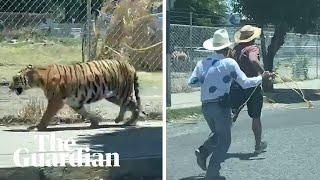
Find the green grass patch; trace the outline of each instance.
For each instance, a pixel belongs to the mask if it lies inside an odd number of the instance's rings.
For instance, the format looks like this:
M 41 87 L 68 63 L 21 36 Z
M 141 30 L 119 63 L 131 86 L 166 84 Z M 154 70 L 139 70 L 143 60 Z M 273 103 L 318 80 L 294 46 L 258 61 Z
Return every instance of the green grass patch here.
M 193 107 L 177 109 L 167 109 L 167 120 L 170 121 L 188 120 L 195 120 L 200 119 L 200 118 L 202 115 L 201 107 L 199 106 L 197 107 Z
M 138 72 L 138 76 L 140 84 L 141 91 L 145 92 L 144 93 L 144 95 L 151 96 L 155 95 L 160 96 L 162 96 L 162 82 L 163 77 L 162 76 L 162 72 L 151 72 L 153 73 L 147 72 Z
M 24 68 L 28 65 L 31 64 L 35 66 L 46 66 L 50 64 L 61 64 L 68 65 L 77 63 L 82 61 L 81 48 L 81 41 L 72 39 L 58 39 L 57 38 L 41 43 L 32 43 L 20 41 L 16 43 L 0 42 L 0 81 L 11 81 L 12 77 L 19 71 Z M 138 73 L 141 91 L 148 96 L 155 96 L 153 95 L 162 96 L 162 72 L 140 72 Z
M 42 43 L 38 43 L 32 44 L 24 42 L 15 44 L 3 43 L 0 44 L 0 79 L 4 79 L 11 80 L 11 77 L 15 74 L 21 69 L 25 67 L 29 64 L 36 66 L 44 66 L 55 63 L 60 64 L 72 64 L 77 62 L 81 62 L 82 59 L 81 54 L 81 43 L 77 46 L 68 46 L 61 43 L 49 43 L 45 45 Z
M 153 73 L 147 72 L 138 72 L 139 79 L 143 79 L 142 86 L 148 85 L 148 86 L 152 85 L 150 86 L 157 85 L 161 85 L 162 87 L 162 81 L 163 77 L 161 76 L 163 75 L 162 72 L 151 72 Z

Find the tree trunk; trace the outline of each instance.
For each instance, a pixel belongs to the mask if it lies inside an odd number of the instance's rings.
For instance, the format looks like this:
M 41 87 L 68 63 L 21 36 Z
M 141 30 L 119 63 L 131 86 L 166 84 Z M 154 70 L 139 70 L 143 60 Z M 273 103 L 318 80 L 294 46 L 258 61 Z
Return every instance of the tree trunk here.
M 266 58 L 266 45 L 265 38 L 266 40 L 264 33 L 264 29 L 263 31 L 264 26 L 260 26 L 261 28 L 261 45 L 262 59 L 265 60 Z
M 275 26 L 275 31 L 271 40 L 271 42 L 263 59 L 264 67 L 265 70 L 268 71 L 272 72 L 273 70 L 273 66 L 274 58 L 276 54 L 282 45 L 284 44 L 285 36 L 289 28 L 288 27 L 286 23 L 281 23 Z M 263 83 L 263 87 L 264 91 L 268 92 L 273 91 L 273 83 L 271 80 L 265 79 L 264 79 Z

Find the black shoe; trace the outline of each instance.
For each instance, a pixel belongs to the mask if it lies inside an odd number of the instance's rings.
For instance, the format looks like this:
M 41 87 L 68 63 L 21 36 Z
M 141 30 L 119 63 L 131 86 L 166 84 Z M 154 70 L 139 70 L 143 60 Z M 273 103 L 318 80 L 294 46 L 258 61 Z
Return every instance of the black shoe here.
M 206 160 L 207 158 L 203 153 L 202 154 L 198 148 L 197 150 L 196 148 L 195 153 L 197 159 L 197 163 L 200 168 L 205 171 L 207 170 L 206 164 Z

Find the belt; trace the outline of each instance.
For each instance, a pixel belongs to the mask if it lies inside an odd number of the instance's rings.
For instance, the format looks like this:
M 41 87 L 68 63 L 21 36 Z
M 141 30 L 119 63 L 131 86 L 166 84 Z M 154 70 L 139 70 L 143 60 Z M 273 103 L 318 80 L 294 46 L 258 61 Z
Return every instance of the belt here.
M 220 98 L 215 98 L 217 99 L 210 99 L 202 101 L 202 103 L 218 103 L 220 100 Z

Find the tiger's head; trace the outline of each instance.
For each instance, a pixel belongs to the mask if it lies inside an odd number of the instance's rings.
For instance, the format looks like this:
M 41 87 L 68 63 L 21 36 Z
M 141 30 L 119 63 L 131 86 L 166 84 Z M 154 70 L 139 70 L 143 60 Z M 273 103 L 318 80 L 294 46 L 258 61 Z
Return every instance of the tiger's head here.
M 32 87 L 30 83 L 32 83 L 32 77 L 34 73 L 34 69 L 33 69 L 32 65 L 28 65 L 27 67 L 19 71 L 13 78 L 9 86 L 10 91 L 12 91 L 16 92 L 17 95 L 20 95 L 23 91 L 31 88 Z

